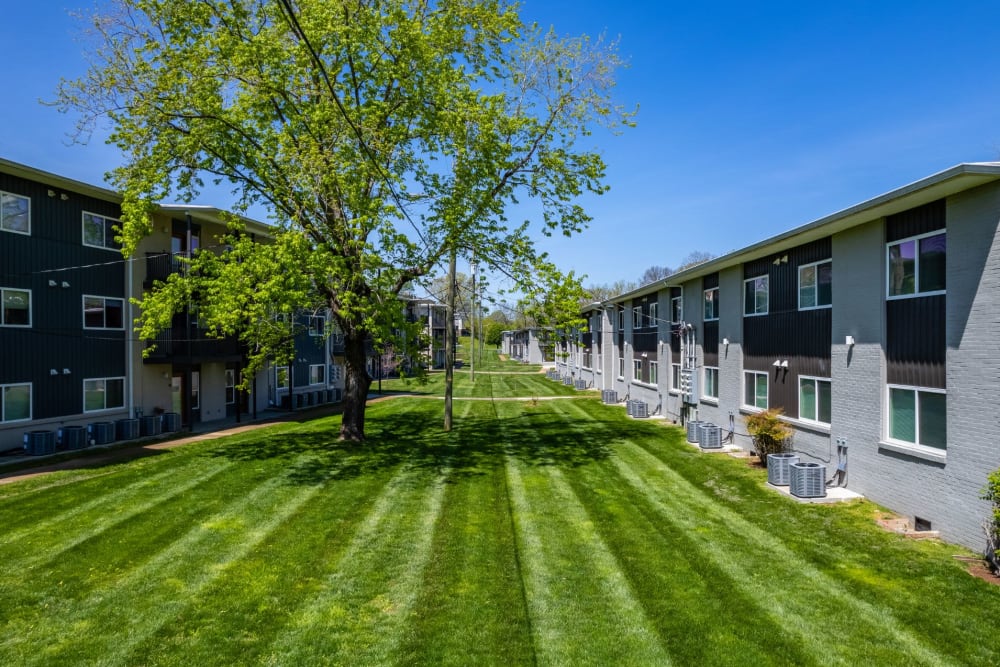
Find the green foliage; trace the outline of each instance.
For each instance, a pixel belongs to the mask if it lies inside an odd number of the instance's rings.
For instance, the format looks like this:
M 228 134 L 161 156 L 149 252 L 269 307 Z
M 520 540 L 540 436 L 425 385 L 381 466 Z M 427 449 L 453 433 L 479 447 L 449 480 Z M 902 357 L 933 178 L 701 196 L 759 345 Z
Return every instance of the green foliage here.
M 286 354 L 286 339 L 266 319 L 298 300 L 298 307 L 328 307 L 346 339 L 347 387 L 343 436 L 362 438 L 365 389 L 363 341 L 372 337 L 378 345 L 393 338 L 400 291 L 431 272 L 449 253 L 474 254 L 481 268 L 505 272 L 521 286 L 535 283 L 534 232 L 577 234 L 590 219 L 577 200 L 583 194 L 604 192 L 604 164 L 597 149 L 579 147 L 600 125 L 614 130 L 632 125 L 631 113 L 611 102 L 615 73 L 622 64 L 613 43 L 561 37 L 521 23 L 516 5 L 498 0 L 413 3 L 403 0 L 256 0 L 181 2 L 118 0 L 118 7 L 92 20 L 96 39 L 86 77 L 61 83 L 56 104 L 79 113 L 78 134 L 84 140 L 97 122 L 110 121 L 110 141 L 124 152 L 123 165 L 110 173 L 111 183 L 122 191 L 122 251 L 130 256 L 150 230 L 155 201 L 178 197 L 186 201 L 198 195 L 206 179 L 232 185 L 238 213 L 260 204 L 270 209 L 275 223 L 274 258 L 245 247 L 214 260 L 204 257 L 198 286 L 175 284 L 143 298 L 142 332 L 153 332 L 196 293 L 222 297 L 225 307 L 205 307 L 200 320 L 221 332 L 245 325 L 259 357 Z M 540 205 L 541 217 L 534 223 L 510 224 L 505 210 L 522 196 Z M 220 265 L 242 259 L 264 265 L 266 287 L 255 294 L 254 269 Z M 194 271 L 179 281 L 193 282 Z
M 752 437 L 755 452 L 760 457 L 762 465 L 767 466 L 767 456 L 772 453 L 782 453 L 788 448 L 793 431 L 781 418 L 783 410 L 778 407 L 753 413 L 744 417 L 748 432 Z
M 986 555 L 996 567 L 996 560 L 1000 551 L 1000 468 L 989 474 L 987 484 L 983 491 L 983 499 L 992 503 L 991 516 L 983 523 L 987 538 L 987 544 Z
M 503 332 L 507 329 L 504 324 L 498 321 L 490 319 L 487 319 L 484 324 L 485 343 L 488 345 L 497 346 L 501 345 Z

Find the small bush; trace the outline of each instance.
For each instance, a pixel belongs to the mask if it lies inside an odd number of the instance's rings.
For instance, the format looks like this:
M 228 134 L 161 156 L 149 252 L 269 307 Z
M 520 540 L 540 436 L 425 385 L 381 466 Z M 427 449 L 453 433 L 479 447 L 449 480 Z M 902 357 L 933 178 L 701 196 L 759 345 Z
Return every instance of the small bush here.
M 786 451 L 790 443 L 793 430 L 780 418 L 783 412 L 780 408 L 773 408 L 746 416 L 745 421 L 748 431 L 752 438 L 754 450 L 760 458 L 762 464 L 767 467 L 767 456 L 772 453 L 780 453 Z
M 987 485 L 984 489 L 982 497 L 992 503 L 992 513 L 984 522 L 984 529 L 986 533 L 987 541 L 985 556 L 995 574 L 1000 572 L 1000 557 L 998 557 L 998 549 L 1000 549 L 1000 468 L 989 475 Z

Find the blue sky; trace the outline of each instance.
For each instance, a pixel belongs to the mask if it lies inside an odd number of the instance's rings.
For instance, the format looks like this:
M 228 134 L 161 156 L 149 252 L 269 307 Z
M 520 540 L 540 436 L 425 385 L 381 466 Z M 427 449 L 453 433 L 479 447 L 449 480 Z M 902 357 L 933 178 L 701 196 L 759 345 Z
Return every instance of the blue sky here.
M 598 132 L 591 138 L 608 163 L 609 194 L 585 200 L 594 220 L 588 232 L 571 239 L 539 240 L 561 267 L 587 274 L 594 284 L 636 279 L 651 264 L 674 266 L 692 250 L 722 254 L 844 208 L 960 162 L 1000 160 L 1000 2 L 943 3 L 918 0 L 870 2 L 652 2 L 610 3 L 605 0 L 524 0 L 523 16 L 569 34 L 606 34 L 620 39 L 620 50 L 632 65 L 619 76 L 618 101 L 639 107 L 638 126 L 617 137 Z M 67 145 L 75 120 L 37 102 L 52 98 L 58 79 L 84 73 L 83 44 L 76 37 L 82 25 L 67 14 L 90 0 L 44 1 L 6 7 L 0 26 L 0 47 L 7 97 L 0 106 L 0 153 L 2 157 L 90 183 L 102 184 L 104 171 L 118 163 L 118 151 L 97 141 L 85 146 Z M 199 203 L 226 207 L 226 192 L 212 192 Z

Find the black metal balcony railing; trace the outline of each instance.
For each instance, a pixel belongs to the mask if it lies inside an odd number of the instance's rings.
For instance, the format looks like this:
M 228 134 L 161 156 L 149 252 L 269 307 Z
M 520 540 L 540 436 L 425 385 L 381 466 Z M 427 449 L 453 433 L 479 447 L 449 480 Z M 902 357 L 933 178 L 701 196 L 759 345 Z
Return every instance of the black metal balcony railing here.
M 145 287 L 150 287 L 157 281 L 166 281 L 170 274 L 180 272 L 182 264 L 180 260 L 175 256 L 169 253 L 163 252 L 146 252 L 146 276 L 144 282 Z
M 228 336 L 220 339 L 206 336 L 204 331 L 192 328 L 190 337 L 183 328 L 175 328 L 161 333 L 149 344 L 156 347 L 144 358 L 144 363 L 184 362 L 221 361 L 237 361 L 241 359 L 242 351 L 238 337 Z

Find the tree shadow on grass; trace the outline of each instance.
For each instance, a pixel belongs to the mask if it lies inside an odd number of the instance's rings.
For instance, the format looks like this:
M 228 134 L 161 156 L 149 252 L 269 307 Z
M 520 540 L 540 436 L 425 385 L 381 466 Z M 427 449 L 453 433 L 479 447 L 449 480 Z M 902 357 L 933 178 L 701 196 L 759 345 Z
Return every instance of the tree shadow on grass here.
M 403 412 L 383 410 L 371 415 L 366 424 L 368 436 L 364 444 L 338 441 L 339 420 L 333 419 L 318 420 L 299 429 L 258 433 L 253 438 L 224 442 L 208 450 L 208 455 L 238 461 L 287 461 L 287 479 L 293 483 L 312 484 L 353 478 L 399 467 L 441 474 L 447 471 L 449 481 L 483 474 L 503 464 L 506 456 L 531 466 L 575 467 L 605 460 L 611 455 L 614 443 L 622 439 L 621 421 L 593 419 L 585 421 L 585 429 L 575 430 L 564 418 L 550 412 L 527 410 L 513 417 L 465 416 L 457 420 L 451 433 L 441 431 L 439 405 L 437 411 L 420 409 Z

